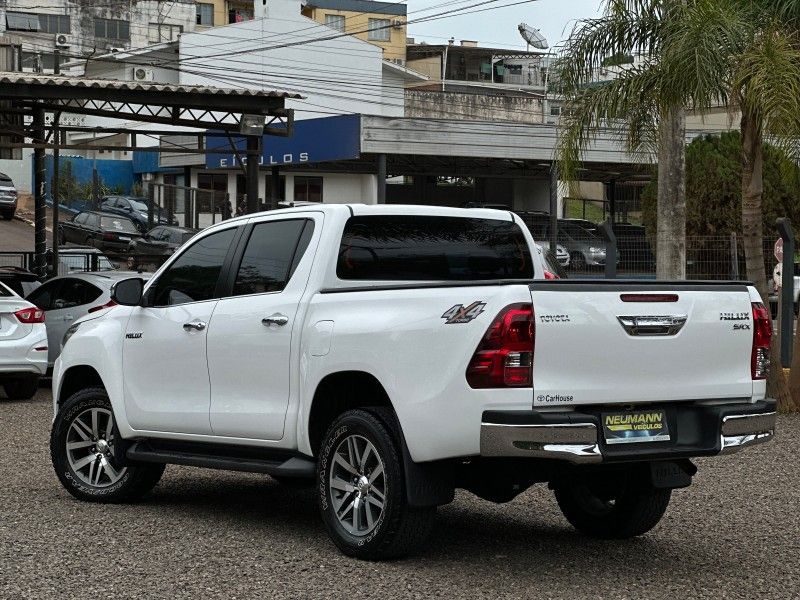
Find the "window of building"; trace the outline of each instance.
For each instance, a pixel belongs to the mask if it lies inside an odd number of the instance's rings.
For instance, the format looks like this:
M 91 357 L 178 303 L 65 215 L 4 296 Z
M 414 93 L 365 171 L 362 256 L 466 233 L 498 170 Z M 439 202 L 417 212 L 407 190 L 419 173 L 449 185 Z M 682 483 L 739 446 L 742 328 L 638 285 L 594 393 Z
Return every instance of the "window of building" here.
M 152 43 L 168 42 L 177 40 L 184 28 L 180 25 L 157 23 L 149 23 L 149 42 Z
M 95 37 L 100 38 L 119 40 L 130 40 L 130 21 L 98 18 L 94 18 Z
M 7 12 L 6 15 L 6 29 L 13 31 L 39 31 L 40 24 L 38 15 L 33 13 Z
M 227 4 L 228 8 L 228 23 L 237 23 L 252 20 L 254 19 L 253 3 L 240 2 L 228 0 Z
M 214 5 L 209 3 L 197 3 L 196 6 L 197 13 L 196 24 L 203 26 L 214 26 Z
M 325 25 L 331 28 L 341 32 L 345 32 L 345 18 L 343 15 L 339 15 L 327 14 L 325 17 Z
M 302 201 L 307 202 L 323 202 L 323 177 L 295 177 L 294 179 L 294 202 Z
M 43 14 L 38 14 L 39 24 L 39 31 L 41 32 L 57 34 L 69 34 L 71 31 L 71 26 L 70 17 L 67 15 Z
M 39 72 L 43 70 L 54 70 L 55 58 L 53 53 L 32 52 L 22 51 L 22 62 L 23 70 L 32 70 L 35 72 Z
M 390 19 L 368 19 L 368 40 L 375 41 L 390 41 Z

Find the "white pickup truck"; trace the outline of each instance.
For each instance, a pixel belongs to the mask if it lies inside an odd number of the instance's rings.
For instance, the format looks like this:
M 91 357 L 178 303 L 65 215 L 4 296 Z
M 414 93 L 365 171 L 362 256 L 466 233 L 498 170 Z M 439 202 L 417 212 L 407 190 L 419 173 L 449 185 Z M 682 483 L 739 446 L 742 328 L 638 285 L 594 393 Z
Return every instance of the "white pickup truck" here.
M 133 278 L 117 283 L 112 294 L 117 305 L 80 320 L 67 331 L 54 371 L 51 452 L 55 472 L 66 489 L 81 500 L 119 502 L 139 497 L 157 484 L 166 463 L 266 473 L 280 481 L 313 480 L 324 524 L 336 545 L 348 555 L 375 560 L 407 554 L 424 542 L 438 506 L 452 501 L 457 487 L 493 502 L 507 502 L 535 483 L 549 483 L 568 521 L 588 535 L 624 539 L 651 530 L 665 513 L 672 489 L 690 485 L 695 469 L 689 458 L 731 452 L 774 436 L 775 402 L 765 397 L 771 322 L 754 287 L 738 282 L 547 281 L 530 233 L 515 214 L 498 210 L 315 204 L 229 220 L 204 230 L 181 248 L 148 282 Z

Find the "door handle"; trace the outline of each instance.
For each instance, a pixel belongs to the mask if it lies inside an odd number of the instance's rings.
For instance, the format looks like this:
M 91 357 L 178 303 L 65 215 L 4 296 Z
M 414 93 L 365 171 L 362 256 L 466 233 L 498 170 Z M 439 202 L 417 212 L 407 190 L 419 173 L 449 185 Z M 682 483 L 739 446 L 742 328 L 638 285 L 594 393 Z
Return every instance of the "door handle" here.
M 273 325 L 282 326 L 286 325 L 289 321 L 289 317 L 279 313 L 277 313 L 262 319 L 262 324 L 266 326 Z
M 206 323 L 201 321 L 192 322 L 183 324 L 184 330 L 188 331 L 192 330 L 201 331 L 206 328 Z

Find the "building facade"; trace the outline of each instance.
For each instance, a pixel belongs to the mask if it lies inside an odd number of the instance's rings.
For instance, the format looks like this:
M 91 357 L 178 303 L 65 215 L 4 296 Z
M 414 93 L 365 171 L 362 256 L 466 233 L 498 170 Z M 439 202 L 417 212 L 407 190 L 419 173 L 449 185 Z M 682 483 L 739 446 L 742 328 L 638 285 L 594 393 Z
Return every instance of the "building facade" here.
M 198 11 L 193 0 L 119 0 L 112 2 L 101 0 L 0 0 L 0 36 L 8 36 L 21 41 L 23 71 L 52 73 L 57 50 L 61 63 L 117 51 L 177 40 L 180 34 L 194 30 Z
M 383 58 L 404 66 L 406 59 L 406 24 L 407 8 L 405 4 L 393 2 L 384 2 L 373 0 L 307 0 L 302 9 L 302 14 L 339 33 L 350 35 L 380 47 L 383 51 Z
M 196 2 L 196 28 L 199 30 L 252 20 L 255 18 L 255 8 L 253 0 L 204 0 Z

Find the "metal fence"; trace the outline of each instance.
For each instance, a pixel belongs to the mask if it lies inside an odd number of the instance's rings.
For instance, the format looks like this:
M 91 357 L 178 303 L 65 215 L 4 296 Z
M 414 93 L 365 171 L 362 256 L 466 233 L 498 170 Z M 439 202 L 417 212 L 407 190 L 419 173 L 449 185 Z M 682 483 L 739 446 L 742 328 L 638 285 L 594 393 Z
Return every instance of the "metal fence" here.
M 153 204 L 157 208 L 155 212 L 164 215 L 169 222 L 176 222 L 180 226 L 197 229 L 206 227 L 229 218 L 234 214 L 230 196 L 227 192 L 151 182 L 142 183 L 143 195 L 149 198 Z

